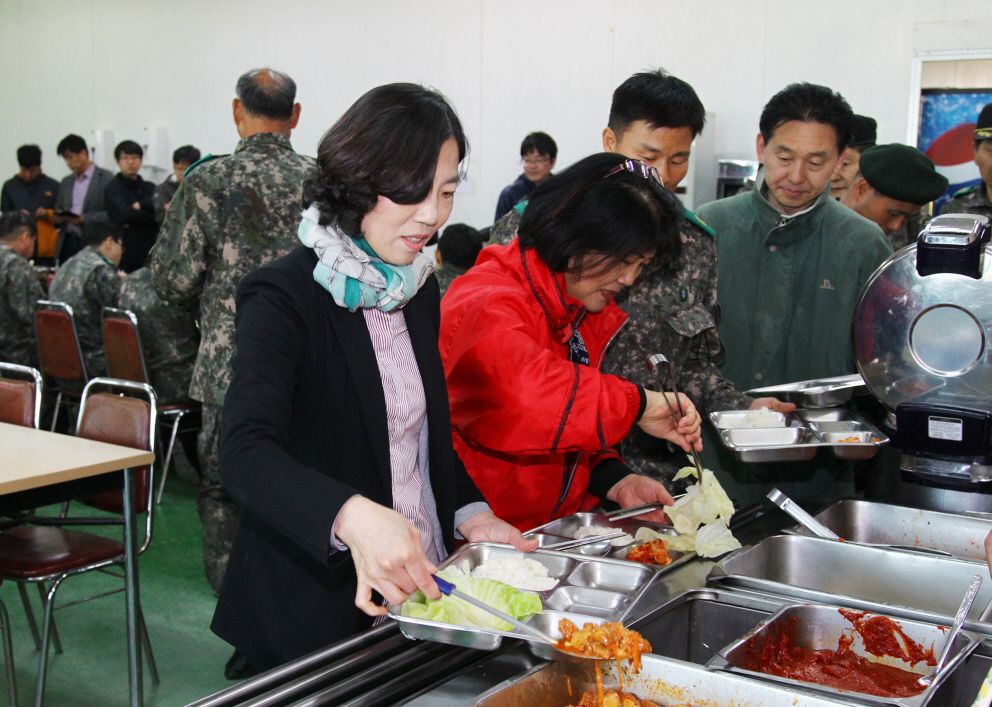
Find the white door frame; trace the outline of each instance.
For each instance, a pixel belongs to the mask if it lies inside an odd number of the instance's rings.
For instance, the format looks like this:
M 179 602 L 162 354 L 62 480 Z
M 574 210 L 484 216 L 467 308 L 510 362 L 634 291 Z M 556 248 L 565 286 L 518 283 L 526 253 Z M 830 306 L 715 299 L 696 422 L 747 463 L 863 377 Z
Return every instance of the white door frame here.
M 912 67 L 907 144 L 917 146 L 920 117 L 920 103 L 923 62 L 992 59 L 992 49 L 919 52 L 913 56 Z

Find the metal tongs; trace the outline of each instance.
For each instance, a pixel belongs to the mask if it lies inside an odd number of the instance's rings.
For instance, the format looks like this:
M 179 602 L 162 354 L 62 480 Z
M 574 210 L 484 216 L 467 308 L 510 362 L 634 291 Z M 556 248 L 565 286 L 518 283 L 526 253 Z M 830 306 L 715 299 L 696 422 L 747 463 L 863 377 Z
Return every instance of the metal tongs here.
M 672 404 L 671 400 L 664 394 L 665 390 L 664 382 L 658 370 L 659 365 L 664 363 L 667 370 L 668 377 L 672 391 L 675 395 L 678 409 L 678 417 L 676 424 L 685 415 L 681 402 L 674 378 L 671 363 L 664 355 L 659 353 L 653 355 L 648 358 L 648 369 L 654 376 L 659 385 L 674 419 L 676 415 L 676 411 Z M 702 481 L 703 473 L 703 469 L 697 453 L 694 448 L 690 447 L 690 453 L 698 474 L 698 478 Z

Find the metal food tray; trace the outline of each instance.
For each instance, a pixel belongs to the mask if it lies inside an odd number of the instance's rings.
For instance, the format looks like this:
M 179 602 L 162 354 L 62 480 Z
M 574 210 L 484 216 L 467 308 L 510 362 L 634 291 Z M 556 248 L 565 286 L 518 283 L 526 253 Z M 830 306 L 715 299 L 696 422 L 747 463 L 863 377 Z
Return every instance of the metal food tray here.
M 839 689 L 814 683 L 787 678 L 746 669 L 749 652 L 758 652 L 782 630 L 793 632 L 796 647 L 814 650 L 836 650 L 843 635 L 852 637 L 851 651 L 871 662 L 890 666 L 921 675 L 932 675 L 934 667 L 922 662 L 912 664 L 892 656 L 876 656 L 866 651 L 861 635 L 854 629 L 854 624 L 840 612 L 840 607 L 804 604 L 784 607 L 770 618 L 762 622 L 752 631 L 733 642 L 706 664 L 710 666 L 757 678 L 822 693 L 839 698 L 846 698 L 876 704 L 892 704 L 907 707 L 924 707 L 940 686 L 978 645 L 978 638 L 971 633 L 961 632 L 956 636 L 943 669 L 928 687 L 913 697 L 886 697 Z M 901 619 L 891 619 L 908 638 L 914 641 L 924 649 L 932 649 L 935 657 L 939 655 L 945 644 L 949 633 L 947 629 L 931 624 Z M 864 611 L 869 617 L 878 615 Z
M 538 539 L 541 547 L 574 538 L 575 532 L 584 527 L 600 527 L 620 530 L 634 536 L 639 528 L 645 527 L 663 535 L 675 537 L 679 534 L 670 526 L 631 518 L 623 519 L 613 519 L 606 515 L 594 513 L 576 513 L 552 521 L 524 533 L 525 537 Z M 627 552 L 637 543 L 621 547 L 613 547 L 610 540 L 599 542 L 560 551 L 569 554 L 604 556 L 625 560 Z M 693 551 L 683 552 L 669 549 L 670 565 L 656 566 L 659 573 L 670 571 L 693 558 L 697 554 Z
M 713 567 L 708 576 L 707 582 L 722 586 L 740 587 L 811 602 L 840 605 L 918 621 L 951 624 L 972 577 L 977 574 L 987 576 L 987 570 L 969 561 L 912 552 L 897 552 L 887 549 L 800 535 L 780 535 L 767 538 L 753 546 L 735 551 Z M 979 621 L 992 596 L 992 582 L 986 581 L 979 591 L 964 627 L 986 635 L 992 634 L 992 625 Z
M 871 458 L 877 453 L 880 446 L 889 442 L 888 436 L 857 415 L 845 409 L 824 409 L 820 410 L 799 410 L 784 416 L 785 427 L 748 429 L 740 428 L 726 428 L 728 418 L 744 415 L 748 411 L 731 411 L 713 412 L 709 414 L 710 421 L 718 430 L 721 441 L 739 461 L 750 463 L 807 461 L 813 458 L 819 448 L 828 446 L 839 459 L 854 460 Z M 841 442 L 852 437 L 858 438 L 859 442 Z
M 641 672 L 633 674 L 625 662 L 622 672 L 623 691 L 662 705 L 692 705 L 703 707 L 835 707 L 843 703 L 817 694 L 801 692 L 771 683 L 750 679 L 727 672 L 715 672 L 693 664 L 652 655 L 643 655 Z M 581 667 L 552 663 L 536 667 L 521 675 L 503 682 L 472 701 L 467 707 L 561 707 L 577 704 L 585 690 L 596 690 L 593 668 L 587 663 Z M 603 681 L 605 689 L 618 689 L 619 677 L 615 661 L 602 661 Z
M 535 592 L 541 599 L 543 611 L 525 621 L 545 630 L 554 637 L 560 637 L 557 628 L 558 619 L 567 617 L 577 624 L 622 621 L 658 574 L 655 566 L 611 558 L 583 556 L 539 549 L 524 555 L 548 567 L 549 575 L 560 582 L 550 590 Z M 500 647 L 504 637 L 534 641 L 533 637 L 518 630 L 503 631 L 461 626 L 399 615 L 399 608 L 389 605 L 388 610 L 390 616 L 397 621 L 403 634 L 412 639 L 429 640 L 483 650 L 494 650 Z M 471 570 L 495 556 L 519 553 L 512 546 L 495 543 L 472 543 L 462 547 L 438 565 L 440 569 L 467 561 Z
M 824 408 L 835 407 L 845 404 L 854 396 L 868 393 L 868 388 L 860 373 L 842 376 L 810 380 L 752 389 L 744 392 L 749 396 L 757 398 L 764 397 L 775 397 L 782 401 L 793 403 L 802 408 Z
M 918 509 L 860 500 L 843 500 L 833 504 L 815 516 L 817 520 L 847 541 L 896 545 L 945 552 L 955 557 L 984 563 L 987 559 L 983 541 L 992 529 L 992 517 L 967 516 L 950 513 Z M 811 532 L 799 525 L 786 529 L 787 533 L 810 536 Z

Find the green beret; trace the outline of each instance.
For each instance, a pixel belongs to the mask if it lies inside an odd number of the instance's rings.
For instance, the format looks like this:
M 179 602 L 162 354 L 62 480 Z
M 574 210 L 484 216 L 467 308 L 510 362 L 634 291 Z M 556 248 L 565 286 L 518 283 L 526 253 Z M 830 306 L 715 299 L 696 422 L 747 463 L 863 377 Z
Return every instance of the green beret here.
M 932 161 L 916 148 L 901 144 L 886 144 L 870 148 L 861 154 L 860 167 L 861 174 L 871 187 L 883 195 L 898 201 L 924 205 L 940 197 L 948 188 L 948 179 L 936 171 Z
M 871 146 L 875 144 L 877 139 L 877 123 L 875 119 L 866 116 L 858 115 L 854 115 L 854 123 L 853 136 L 849 144 L 851 147 L 860 147 Z
M 992 139 L 992 103 L 984 106 L 980 114 L 976 125 L 975 136 L 975 140 L 979 141 L 987 139 Z

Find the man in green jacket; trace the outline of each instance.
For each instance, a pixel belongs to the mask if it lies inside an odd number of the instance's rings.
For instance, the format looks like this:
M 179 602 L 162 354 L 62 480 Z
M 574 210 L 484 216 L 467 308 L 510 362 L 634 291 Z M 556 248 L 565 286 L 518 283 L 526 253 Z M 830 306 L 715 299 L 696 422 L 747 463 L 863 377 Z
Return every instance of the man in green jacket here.
M 722 370 L 739 390 L 856 372 L 851 335 L 852 319 L 858 297 L 869 276 L 893 251 L 880 227 L 830 198 L 829 182 L 852 135 L 853 113 L 845 100 L 831 89 L 807 83 L 789 85 L 770 100 L 762 112 L 756 150 L 764 167 L 763 176 L 753 191 L 703 205 L 697 213 L 716 233 L 719 284 L 718 298 L 722 311 L 721 334 L 728 353 Z M 810 482 L 814 470 L 797 471 L 796 475 Z M 746 469 L 736 477 L 750 479 Z

